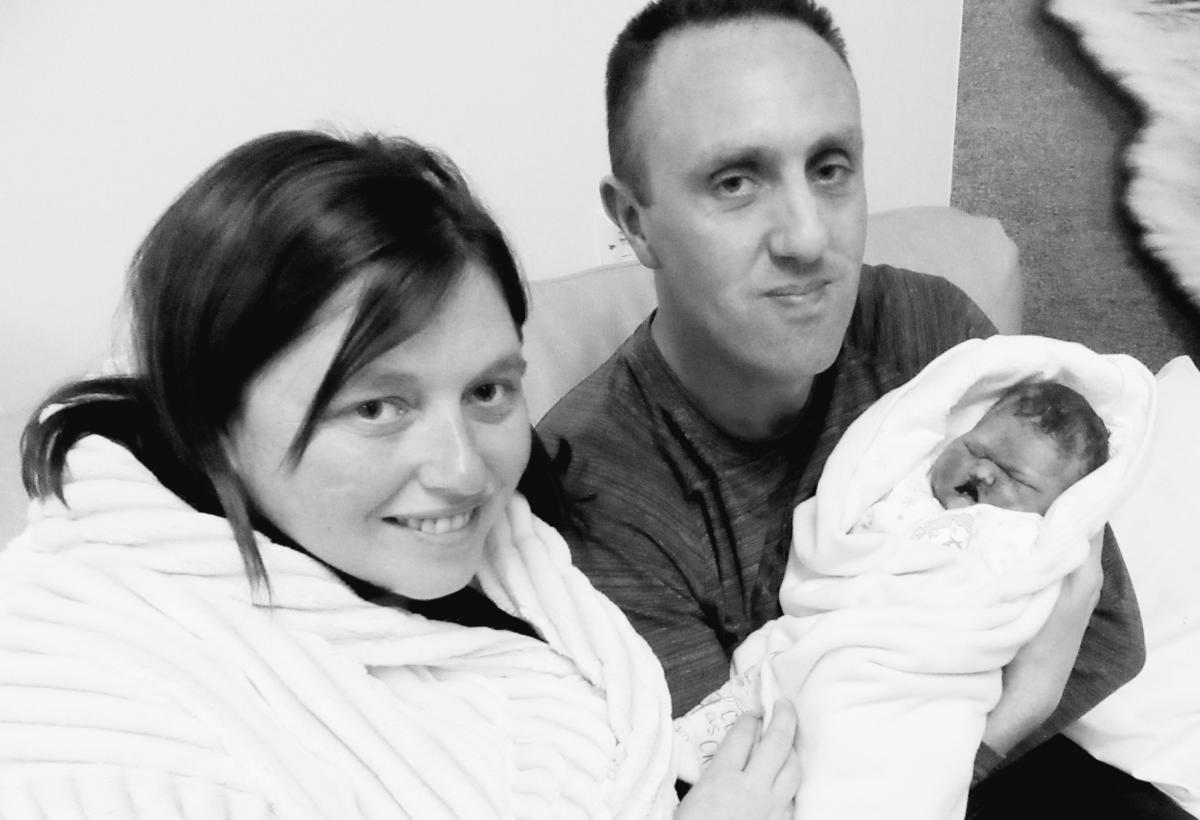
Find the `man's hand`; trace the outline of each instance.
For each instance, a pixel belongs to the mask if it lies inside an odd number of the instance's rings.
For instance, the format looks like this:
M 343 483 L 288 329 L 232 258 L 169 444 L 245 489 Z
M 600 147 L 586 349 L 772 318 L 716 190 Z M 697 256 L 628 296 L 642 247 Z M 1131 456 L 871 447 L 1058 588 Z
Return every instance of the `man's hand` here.
M 1065 578 L 1056 604 L 1042 629 L 1020 650 L 1003 670 L 1003 691 L 995 709 L 989 714 L 983 738 L 985 744 L 1002 756 L 1049 718 L 1060 701 L 1078 653 L 1086 627 L 1099 600 L 1103 578 L 1101 563 L 1103 536 L 1103 530 L 1091 539 L 1089 554 L 1083 565 Z
M 701 776 L 683 800 L 675 816 L 676 820 L 721 820 L 726 817 L 741 820 L 783 820 L 790 817 L 791 804 L 800 781 L 800 766 L 796 750 L 797 726 L 796 712 L 789 701 L 777 701 L 770 723 L 759 737 L 762 722 L 761 717 L 750 713 L 743 714 L 734 723 Z

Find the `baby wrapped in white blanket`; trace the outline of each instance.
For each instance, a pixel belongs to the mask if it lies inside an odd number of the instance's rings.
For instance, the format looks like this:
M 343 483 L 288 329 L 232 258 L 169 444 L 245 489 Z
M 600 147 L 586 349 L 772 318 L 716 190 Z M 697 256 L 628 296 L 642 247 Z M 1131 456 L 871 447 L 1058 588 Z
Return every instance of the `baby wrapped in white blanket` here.
M 1128 356 L 1100 356 L 1078 345 L 1033 337 L 996 337 L 962 343 L 933 362 L 912 381 L 885 396 L 850 427 L 826 464 L 816 495 L 795 509 L 792 553 L 780 596 L 784 616 L 758 630 L 734 653 L 732 681 L 677 723 L 682 776 L 691 775 L 737 713 L 747 708 L 768 708 L 780 697 L 790 697 L 799 711 L 803 777 L 794 816 L 805 819 L 874 817 L 950 818 L 963 816 L 974 756 L 988 715 L 1000 697 L 1002 667 L 1043 625 L 1055 602 L 1062 579 L 1086 559 L 1089 537 L 1102 528 L 1111 506 L 1133 479 L 1152 415 L 1155 384 L 1150 372 Z M 1058 381 L 1080 392 L 1110 430 L 1108 462 L 1078 482 L 1065 472 L 1059 486 L 1046 485 L 1008 463 L 1019 475 L 973 476 L 968 461 L 980 461 L 975 428 L 1004 391 L 1029 379 Z M 1010 431 L 1022 448 L 1035 438 Z

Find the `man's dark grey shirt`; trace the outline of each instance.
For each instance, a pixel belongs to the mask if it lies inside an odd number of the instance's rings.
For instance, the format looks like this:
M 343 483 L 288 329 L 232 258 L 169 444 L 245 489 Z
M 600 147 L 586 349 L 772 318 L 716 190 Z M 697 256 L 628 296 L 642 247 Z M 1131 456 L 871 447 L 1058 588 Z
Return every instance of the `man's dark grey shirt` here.
M 995 327 L 969 298 L 945 279 L 882 266 L 864 266 L 858 300 L 836 364 L 815 379 L 809 402 L 796 429 L 769 442 L 747 442 L 728 435 L 704 415 L 666 365 L 644 322 L 611 358 L 555 406 L 537 428 L 552 454 L 569 443 L 570 461 L 563 480 L 569 495 L 577 500 L 578 525 L 565 531 L 576 564 L 623 610 L 657 654 L 665 669 L 677 716 L 728 680 L 731 653 L 748 634 L 779 613 L 778 593 L 790 546 L 792 509 L 813 494 L 824 463 L 847 426 L 884 393 L 909 380 L 937 355 L 963 340 L 995 334 Z M 1105 586 L 1062 704 L 1038 737 L 1045 739 L 1136 674 L 1144 656 L 1140 621 L 1130 581 L 1111 538 L 1104 555 Z

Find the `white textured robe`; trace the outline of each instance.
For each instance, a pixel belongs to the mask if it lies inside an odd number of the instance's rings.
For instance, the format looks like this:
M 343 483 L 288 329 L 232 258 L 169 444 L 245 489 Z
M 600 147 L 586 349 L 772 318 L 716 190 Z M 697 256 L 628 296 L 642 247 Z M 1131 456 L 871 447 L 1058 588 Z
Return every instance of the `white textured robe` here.
M 196 512 L 171 493 L 123 448 L 96 436 L 79 441 L 69 456 L 65 507 L 56 500 L 32 505 L 30 527 L 0 554 L 0 818 L 32 818 L 420 818 L 646 818 L 670 816 L 675 808 L 669 697 L 658 661 L 619 611 L 572 566 L 563 540 L 517 497 L 489 541 L 479 578 L 484 592 L 503 609 L 533 625 L 546 642 L 500 630 L 459 626 L 364 602 L 318 561 L 258 538 L 273 592 L 272 606 L 252 596 L 226 520 Z

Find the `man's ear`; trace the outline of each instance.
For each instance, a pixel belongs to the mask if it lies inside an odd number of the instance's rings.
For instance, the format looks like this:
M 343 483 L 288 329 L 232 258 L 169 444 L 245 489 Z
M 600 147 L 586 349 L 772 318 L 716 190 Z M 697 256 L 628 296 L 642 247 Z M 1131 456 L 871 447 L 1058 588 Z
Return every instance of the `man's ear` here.
M 642 205 L 627 184 L 614 176 L 608 175 L 600 182 L 600 194 L 604 209 L 609 217 L 624 234 L 640 263 L 647 268 L 655 269 L 659 267 L 658 261 L 643 230 L 642 219 Z

